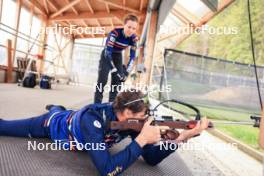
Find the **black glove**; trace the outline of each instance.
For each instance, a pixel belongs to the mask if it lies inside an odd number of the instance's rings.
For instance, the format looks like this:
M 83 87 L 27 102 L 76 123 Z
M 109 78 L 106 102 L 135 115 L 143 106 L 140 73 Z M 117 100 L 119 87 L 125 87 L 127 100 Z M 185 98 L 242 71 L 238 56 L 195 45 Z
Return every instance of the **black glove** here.
M 125 82 L 127 78 L 127 76 L 125 74 L 118 71 L 114 72 L 112 72 L 112 76 L 114 80 L 117 80 L 121 82 Z

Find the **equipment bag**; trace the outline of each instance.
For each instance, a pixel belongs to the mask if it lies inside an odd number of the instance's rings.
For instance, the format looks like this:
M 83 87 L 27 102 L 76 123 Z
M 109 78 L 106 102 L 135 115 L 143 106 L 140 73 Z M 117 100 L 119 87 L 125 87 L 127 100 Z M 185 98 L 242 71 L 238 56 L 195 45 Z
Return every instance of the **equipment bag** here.
M 23 81 L 23 87 L 34 88 L 36 85 L 36 75 L 32 73 L 29 73 L 25 78 Z
M 45 89 L 51 89 L 51 77 L 47 76 L 48 75 L 44 75 L 42 76 L 41 77 L 40 84 L 40 88 Z

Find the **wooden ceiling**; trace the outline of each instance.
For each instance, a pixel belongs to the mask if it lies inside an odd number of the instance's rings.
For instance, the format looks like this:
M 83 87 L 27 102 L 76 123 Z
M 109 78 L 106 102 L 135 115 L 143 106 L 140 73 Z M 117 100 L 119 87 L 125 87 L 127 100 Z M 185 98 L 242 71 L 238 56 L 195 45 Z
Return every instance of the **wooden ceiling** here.
M 104 37 L 111 30 L 116 27 L 121 27 L 123 19 L 127 14 L 134 14 L 139 17 L 140 23 L 138 34 L 140 34 L 145 20 L 147 6 L 149 0 L 89 0 L 22 0 L 22 5 L 29 10 L 33 10 L 36 15 L 40 15 L 44 21 L 46 19 L 49 25 L 60 24 L 58 25 L 65 26 L 76 25 L 79 27 L 105 27 L 106 32 L 104 35 L 100 34 L 89 34 L 87 35 L 83 34 L 79 35 L 74 33 L 74 38 L 79 38 Z

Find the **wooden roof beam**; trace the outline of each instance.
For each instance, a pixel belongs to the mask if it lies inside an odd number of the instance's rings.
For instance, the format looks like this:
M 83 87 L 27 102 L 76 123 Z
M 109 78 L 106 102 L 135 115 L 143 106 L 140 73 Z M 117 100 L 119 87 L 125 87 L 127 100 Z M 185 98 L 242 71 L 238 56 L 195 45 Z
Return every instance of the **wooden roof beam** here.
M 66 20 L 73 21 L 85 20 L 94 19 L 105 19 L 114 18 L 118 18 L 122 21 L 123 20 L 121 20 L 123 16 L 128 15 L 122 10 L 114 10 L 109 13 L 108 13 L 104 11 L 99 11 L 94 13 L 88 12 L 83 12 L 78 15 L 77 15 L 73 13 L 67 13 L 62 16 L 52 18 L 48 19 L 53 22 L 60 21 L 68 21 Z M 137 15 L 144 18 L 146 13 L 145 12 L 141 12 L 141 13 Z
M 220 4 L 218 4 L 218 7 L 216 12 L 209 12 L 202 18 L 198 24 L 196 24 L 196 28 L 198 25 L 198 27 L 206 23 L 214 17 L 221 12 L 226 8 L 232 3 L 236 0 L 222 0 Z
M 106 7 L 108 13 L 110 13 L 110 10 L 108 4 L 105 3 Z M 111 17 L 110 22 L 110 23 L 113 29 L 114 29 L 113 21 Z M 125 5 L 124 2 L 125 4 L 125 0 L 123 0 L 123 5 Z
M 81 20 L 81 22 L 85 27 L 89 27 L 88 26 L 84 20 Z
M 189 24 L 192 22 L 190 21 L 184 16 L 174 9 L 173 9 L 170 11 L 172 15 L 176 17 L 185 24 Z
M 57 4 L 55 4 L 55 2 L 50 1 L 52 0 L 46 0 L 49 5 L 55 10 L 58 11 L 59 9 Z
M 89 34 L 84 34 L 84 38 L 99 38 L 105 36 L 107 36 L 107 34 L 103 35 L 104 34 L 94 34 L 94 36 L 93 36 Z M 113 29 L 111 25 L 105 25 L 101 27 L 105 27 L 106 32 L 108 32 L 112 30 Z M 143 27 L 143 24 L 140 24 L 139 29 L 139 31 L 141 31 Z M 119 28 L 124 27 L 121 25 L 117 25 L 114 27 Z M 89 26 L 92 27 L 98 27 L 96 26 Z M 79 38 L 81 37 L 76 37 Z
M 114 15 L 117 21 L 118 19 L 119 23 L 123 24 L 123 18 L 125 15 L 124 10 L 123 13 L 117 13 Z M 140 16 L 137 17 L 140 18 Z
M 41 6 L 43 5 L 40 5 L 38 1 L 32 0 L 27 0 L 31 5 L 35 6 L 35 7 L 41 14 L 46 20 L 47 17 L 47 15 L 46 10 Z
M 71 6 L 72 11 L 77 15 L 79 14 L 77 10 L 76 10 L 74 6 Z M 68 0 L 65 0 L 69 5 L 70 1 Z
M 50 18 L 53 18 L 59 15 L 73 6 L 80 2 L 82 0 L 75 0 L 73 1 L 67 5 L 63 7 L 59 10 L 51 15 Z
M 194 27 L 193 25 L 194 30 L 196 27 L 199 27 L 205 24 L 226 8 L 232 3 L 236 1 L 234 0 L 222 0 L 220 4 L 218 6 L 217 12 L 212 12 L 212 11 L 207 14 L 203 17 L 202 18 Z M 181 35 L 176 39 L 176 43 L 169 47 L 170 48 L 174 48 L 182 42 L 191 35 L 189 34 L 183 34 L 185 35 Z
M 105 34 L 97 34 L 93 37 L 90 35 L 84 35 L 84 38 L 100 38 L 107 37 L 107 35 Z M 80 36 L 76 36 L 75 40 L 76 39 L 81 39 L 81 37 Z
M 139 10 L 142 11 L 143 9 L 144 0 L 140 0 L 140 6 Z
M 101 27 L 101 25 L 98 19 L 95 19 L 98 27 Z
M 92 14 L 94 14 L 94 11 L 89 0 L 84 0 L 89 9 Z
M 84 20 L 81 20 L 81 22 L 85 27 L 89 27 Z M 91 36 L 94 38 L 95 36 L 92 32 Z
M 62 21 L 57 24 L 59 24 L 63 26 L 69 26 L 69 23 L 67 22 Z M 53 25 L 54 25 L 54 24 L 53 23 Z
M 78 25 L 78 27 L 87 27 L 85 26 L 89 27 L 98 27 L 98 25 L 88 26 L 87 24 L 85 25 L 82 23 L 82 25 Z M 101 27 L 109 28 L 111 30 L 112 29 L 112 25 L 101 25 Z M 117 25 L 114 27 L 118 28 L 122 28 L 124 26 L 122 25 Z M 142 23 L 141 22 L 139 27 L 140 29 L 143 24 L 144 23 Z M 68 26 L 68 25 L 67 24 L 67 26 Z
M 47 14 L 49 14 L 49 11 L 48 4 L 47 0 L 43 0 L 44 7 L 46 11 Z
M 108 13 L 110 13 L 110 9 L 107 3 L 105 3 L 106 9 Z
M 126 6 L 126 0 L 123 0 L 123 6 Z
M 99 0 L 97 1 L 103 2 L 107 4 L 121 9 L 129 11 L 135 13 L 139 13 L 141 12 L 137 10 L 123 5 L 121 5 L 117 3 L 113 2 L 109 0 Z
M 73 24 L 74 25 L 79 26 L 77 24 L 73 22 L 67 21 L 68 24 L 69 22 L 69 26 Z M 80 34 L 81 38 L 84 38 L 84 35 L 82 34 Z M 78 34 L 73 34 L 76 35 Z
M 110 19 L 111 27 L 114 29 L 116 27 L 114 26 L 112 18 Z
M 199 22 L 199 18 L 194 15 L 191 13 L 189 11 L 179 4 L 176 4 L 173 8 L 173 9 L 183 16 L 188 19 L 191 23 L 196 24 Z
M 187 28 L 191 26 L 191 23 L 194 27 L 195 25 L 190 22 L 192 21 L 190 21 L 184 16 L 180 13 L 174 9 L 173 9 L 169 12 L 174 16 L 178 18 L 178 19 L 184 23 L 184 27 L 188 27 Z M 160 34 L 158 37 L 157 43 L 158 42 L 160 42 L 173 37 L 177 36 L 179 34 L 172 33 L 174 34 Z
M 48 4 L 49 5 L 56 11 L 60 10 L 59 9 L 59 5 L 57 4 L 55 4 L 57 3 L 51 0 L 47 0 Z M 62 16 L 62 14 L 59 15 Z

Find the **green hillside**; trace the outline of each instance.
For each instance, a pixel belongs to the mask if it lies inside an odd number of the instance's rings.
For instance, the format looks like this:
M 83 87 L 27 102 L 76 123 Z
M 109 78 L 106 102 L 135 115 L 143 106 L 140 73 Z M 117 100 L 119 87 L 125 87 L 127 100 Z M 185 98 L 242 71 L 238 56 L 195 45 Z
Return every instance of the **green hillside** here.
M 247 0 L 237 0 L 222 12 L 215 17 L 208 23 L 209 27 L 213 27 L 214 28 L 218 27 L 226 30 L 227 34 L 225 35 L 207 34 L 209 33 L 199 34 L 193 34 L 178 46 L 177 49 L 197 53 L 214 57 L 227 59 L 244 63 L 251 64 L 253 63 L 251 51 L 250 40 L 249 25 L 248 21 Z M 263 31 L 264 23 L 264 9 L 263 11 L 264 4 L 264 0 L 251 0 L 252 23 L 253 27 L 253 33 L 257 63 L 259 65 L 264 65 L 264 29 Z M 236 30 L 238 34 L 231 34 L 230 30 Z

